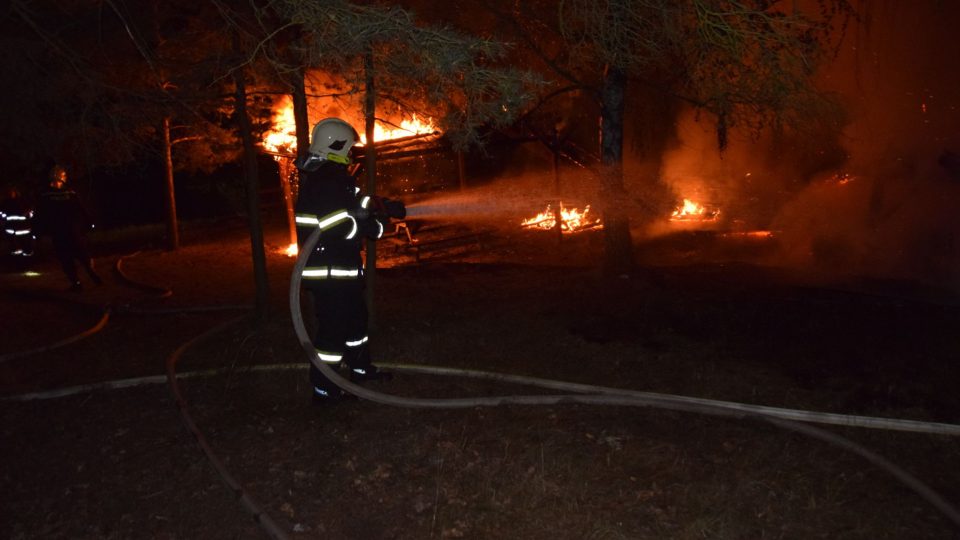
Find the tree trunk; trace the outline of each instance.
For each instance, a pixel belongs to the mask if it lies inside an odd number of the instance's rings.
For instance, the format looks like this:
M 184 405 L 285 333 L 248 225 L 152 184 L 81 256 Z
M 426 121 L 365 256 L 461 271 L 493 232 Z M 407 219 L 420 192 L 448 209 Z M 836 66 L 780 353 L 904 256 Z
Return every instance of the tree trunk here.
M 288 229 L 288 242 L 291 244 L 296 244 L 297 240 L 294 207 L 294 193 L 292 185 L 295 168 L 293 159 L 288 157 L 278 156 L 278 166 L 282 196 L 284 203 L 285 212 Z
M 632 240 L 630 232 L 623 178 L 623 145 L 624 101 L 626 82 L 624 69 L 608 66 L 605 71 L 601 93 L 601 120 L 600 131 L 601 153 L 601 192 L 604 239 L 604 273 L 618 276 L 629 275 L 634 265 Z
M 366 174 L 366 194 L 373 196 L 376 192 L 376 151 L 374 138 L 375 130 L 376 94 L 372 53 L 368 53 L 364 58 L 365 80 L 365 104 L 364 108 L 366 145 L 364 151 Z M 376 319 L 374 309 L 375 282 L 376 274 L 376 241 L 366 241 L 366 275 L 367 285 L 368 322 L 371 332 L 374 331 Z
M 170 134 L 170 120 L 169 116 L 164 116 L 163 123 L 164 168 L 166 183 L 166 209 L 167 231 L 167 242 L 169 250 L 174 251 L 179 248 L 179 226 L 176 208 L 175 189 L 172 156 L 172 146 Z
M 308 106 L 305 87 L 304 75 L 304 71 L 300 70 L 294 77 L 293 99 L 293 106 L 297 144 L 296 157 L 300 159 L 308 150 L 310 142 L 310 133 L 311 127 L 309 123 L 308 112 Z M 302 182 L 303 172 L 299 171 L 299 178 Z
M 555 224 L 554 228 L 558 245 L 562 243 L 563 235 L 562 205 L 560 175 L 560 153 L 559 132 L 555 127 L 552 134 L 551 143 L 554 180 L 554 194 L 556 198 L 554 213 Z
M 309 151 L 311 126 L 309 122 L 308 105 L 305 86 L 305 70 L 300 69 L 293 75 L 293 89 L 292 94 L 296 141 L 296 160 L 302 157 Z M 301 288 L 301 307 L 305 324 L 312 339 L 318 330 L 318 321 L 311 295 L 307 294 L 305 290 Z M 292 191 L 293 200 L 296 201 L 306 173 L 296 168 L 297 174 L 297 182 Z
M 262 322 L 266 317 L 268 293 L 268 288 L 263 237 L 259 207 L 259 180 L 255 145 L 251 130 L 251 123 L 247 113 L 246 100 L 246 91 L 244 75 L 242 70 L 237 70 L 234 76 L 236 88 L 235 93 L 235 111 L 243 147 L 243 168 L 245 181 L 247 201 L 248 222 L 250 233 L 255 285 L 255 317 L 257 322 Z

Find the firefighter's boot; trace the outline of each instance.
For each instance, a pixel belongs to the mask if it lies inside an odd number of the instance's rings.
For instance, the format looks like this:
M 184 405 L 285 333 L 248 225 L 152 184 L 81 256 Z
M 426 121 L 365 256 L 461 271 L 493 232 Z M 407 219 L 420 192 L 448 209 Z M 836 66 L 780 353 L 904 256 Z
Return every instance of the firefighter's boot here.
M 349 377 L 351 382 L 360 383 L 365 381 L 378 380 L 388 381 L 393 379 L 393 372 L 381 370 L 372 364 L 362 367 L 355 367 L 351 368 Z
M 375 380 L 382 380 L 387 381 L 392 379 L 392 373 L 378 369 L 371 361 L 370 347 L 367 343 L 363 343 L 360 347 L 348 347 L 344 359 L 344 363 L 349 367 L 349 378 L 351 382 L 358 383 Z
M 328 405 L 355 398 L 352 394 L 345 392 L 329 379 L 320 372 L 320 370 L 311 364 L 310 367 L 310 380 L 312 388 L 312 403 L 319 406 Z M 330 366 L 335 370 L 339 368 L 339 364 Z

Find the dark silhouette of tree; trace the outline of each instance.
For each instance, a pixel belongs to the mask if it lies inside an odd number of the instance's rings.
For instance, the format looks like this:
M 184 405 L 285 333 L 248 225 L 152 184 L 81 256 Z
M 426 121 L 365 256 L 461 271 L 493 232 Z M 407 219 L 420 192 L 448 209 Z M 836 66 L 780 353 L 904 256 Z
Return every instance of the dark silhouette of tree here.
M 19 107 L 4 110 L 6 124 L 22 126 L 19 142 L 6 136 L 0 143 L 5 153 L 15 154 L 28 167 L 37 168 L 54 160 L 70 165 L 73 170 L 91 176 L 96 170 L 122 166 L 145 158 L 158 159 L 165 165 L 168 248 L 177 249 L 179 240 L 173 184 L 174 170 L 209 171 L 236 158 L 238 145 L 232 139 L 223 106 L 226 93 L 222 84 L 213 84 L 211 73 L 223 72 L 219 63 L 223 46 L 216 43 L 218 35 L 210 32 L 213 13 L 201 3 L 153 1 L 141 9 L 131 9 L 127 3 L 108 0 L 40 4 L 14 0 L 3 20 L 3 50 L 29 51 L 26 55 L 11 54 L 2 61 L 22 75 L 15 80 L 5 80 L 3 89 L 16 97 Z

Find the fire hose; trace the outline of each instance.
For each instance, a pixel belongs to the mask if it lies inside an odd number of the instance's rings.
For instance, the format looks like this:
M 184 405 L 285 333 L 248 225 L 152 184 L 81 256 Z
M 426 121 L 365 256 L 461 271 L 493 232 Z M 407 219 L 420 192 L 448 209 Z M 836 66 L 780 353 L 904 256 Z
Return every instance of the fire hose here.
M 16 359 L 46 352 L 67 346 L 98 333 L 105 328 L 112 314 L 126 313 L 145 314 L 144 315 L 195 312 L 204 312 L 226 310 L 249 309 L 247 305 L 192 306 L 194 307 L 145 309 L 134 307 L 128 304 L 117 306 L 108 304 L 102 307 L 102 314 L 98 322 L 88 329 L 63 339 L 38 347 L 4 354 L 0 354 L 0 364 Z M 122 268 L 124 259 L 130 258 L 141 252 L 137 252 L 119 257 L 114 265 L 115 272 L 124 284 L 137 289 L 156 294 L 158 298 L 169 298 L 174 292 L 168 288 L 154 286 L 136 281 L 126 275 Z M 87 385 L 92 388 L 98 385 Z
M 318 242 L 321 230 L 317 228 L 306 240 L 294 266 L 289 293 L 290 310 L 296 334 L 311 363 L 340 388 L 357 396 L 377 403 L 409 408 L 458 408 L 491 407 L 503 405 L 543 405 L 576 404 L 653 407 L 677 411 L 738 418 L 751 418 L 765 421 L 779 427 L 830 443 L 855 453 L 888 472 L 939 510 L 956 525 L 960 527 L 960 510 L 910 473 L 879 455 L 848 439 L 802 422 L 825 422 L 888 429 L 902 429 L 960 436 L 960 426 L 947 424 L 931 424 L 891 419 L 879 419 L 756 406 L 745 404 L 633 391 L 522 377 L 498 376 L 546 388 L 573 391 L 579 394 L 549 395 L 513 395 L 465 398 L 408 398 L 375 392 L 353 383 L 342 377 L 328 365 L 321 361 L 310 339 L 304 323 L 300 303 L 301 275 L 309 256 Z M 418 366 L 418 372 L 450 374 L 452 370 Z M 476 372 L 455 370 L 456 375 L 477 376 Z M 392 366 L 403 369 L 407 366 Z
M 110 306 L 106 306 L 103 310 L 102 316 L 94 326 L 74 335 L 52 343 L 31 349 L 0 355 L 0 364 L 12 360 L 57 349 L 77 342 L 98 332 L 104 328 L 109 320 L 112 310 Z

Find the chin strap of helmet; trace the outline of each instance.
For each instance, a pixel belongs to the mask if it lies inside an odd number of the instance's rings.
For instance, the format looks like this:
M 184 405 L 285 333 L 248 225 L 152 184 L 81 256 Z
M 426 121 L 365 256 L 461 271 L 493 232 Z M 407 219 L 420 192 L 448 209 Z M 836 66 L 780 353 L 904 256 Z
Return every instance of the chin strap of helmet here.
M 306 172 L 311 172 L 316 170 L 321 166 L 323 162 L 328 161 L 345 165 L 349 165 L 351 161 L 349 157 L 342 156 L 333 153 L 329 153 L 325 156 L 311 153 L 307 153 L 295 161 L 295 166 L 299 169 Z

